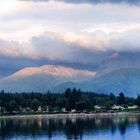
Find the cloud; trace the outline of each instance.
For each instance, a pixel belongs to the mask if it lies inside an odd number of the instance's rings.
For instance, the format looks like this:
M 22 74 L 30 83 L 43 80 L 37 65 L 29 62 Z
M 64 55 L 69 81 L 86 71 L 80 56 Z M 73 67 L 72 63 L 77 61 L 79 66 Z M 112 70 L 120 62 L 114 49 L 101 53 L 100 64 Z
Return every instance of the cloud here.
M 0 55 L 1 59 L 0 64 L 2 71 L 0 72 L 2 76 L 28 66 L 38 66 L 46 64 L 56 64 L 81 69 L 91 70 L 98 71 L 105 59 L 110 61 L 114 59 L 118 59 L 122 53 L 132 54 L 132 52 L 136 53 L 140 53 L 140 48 L 139 37 L 140 39 L 139 30 L 135 30 L 130 30 L 122 32 L 114 33 L 105 33 L 100 31 L 91 33 L 84 33 L 78 34 L 70 32 L 46 32 L 41 35 L 33 37 L 27 42 L 20 43 L 16 41 L 12 41 L 0 40 Z M 131 55 L 124 56 L 130 58 Z M 5 73 L 1 72 L 5 70 Z
M 139 4 L 140 3 L 139 0 L 132 0 L 134 1 L 130 0 L 54 0 L 57 1 L 62 1 L 68 3 L 73 3 L 77 4 L 82 3 L 88 3 L 92 4 L 99 3 L 122 3 L 135 4 Z M 31 1 L 38 2 L 47 2 L 52 0 L 33 0 Z
M 62 33 L 47 32 L 43 34 L 42 35 L 33 37 L 27 42 L 20 43 L 16 41 L 12 41 L 0 40 L 0 54 L 2 62 L 6 62 L 2 64 L 0 61 L 0 65 L 2 69 L 0 72 L 2 75 L 6 75 L 5 74 L 1 72 L 6 70 L 2 70 L 5 69 L 7 66 L 7 70 L 6 74 L 10 73 L 26 66 L 38 66 L 46 64 L 54 64 L 63 65 L 75 68 L 82 69 L 96 70 L 97 69 L 97 65 L 103 58 L 103 57 L 108 54 L 99 53 L 95 50 L 96 51 L 91 51 L 89 48 L 82 46 L 76 41 L 75 40 L 84 38 L 84 36 L 75 34 L 73 38 L 69 40 L 69 35 L 70 37 L 69 33 L 62 34 Z M 12 67 L 11 63 L 13 63 Z
M 10 41 L 0 40 L 0 49 L 1 47 L 0 54 L 3 55 L 13 57 L 22 57 L 34 59 L 47 59 L 53 61 L 55 60 L 72 62 L 74 61 L 86 63 L 87 61 L 88 60 L 80 57 L 78 57 L 82 55 L 88 58 L 84 52 L 87 52 L 87 55 L 92 54 L 102 53 L 121 51 L 140 51 L 140 45 L 139 41 L 140 35 L 139 33 L 140 29 L 139 30 L 133 29 L 135 30 L 130 30 L 122 32 L 114 33 L 115 32 L 108 33 L 104 33 L 106 32 L 99 31 L 88 33 L 83 33 L 79 34 L 71 32 L 45 32 L 44 34 L 37 36 L 32 37 L 28 42 L 18 43 L 20 42 L 14 41 Z
M 122 52 L 126 52 L 130 54 L 133 52 L 140 52 L 140 46 L 139 39 L 140 37 L 139 32 L 140 30 L 132 30 L 118 33 L 107 33 L 101 32 L 86 33 L 78 34 L 70 32 L 46 32 L 41 35 L 33 37 L 27 42 L 20 43 L 16 41 L 12 41 L 0 40 L 0 54 L 1 58 L 0 65 L 2 70 L 0 73 L 3 75 L 7 75 L 7 74 L 28 66 L 38 66 L 46 64 L 56 64 L 81 69 L 85 69 L 92 70 L 96 71 L 102 64 L 102 62 L 108 58 L 111 59 L 116 59 L 121 55 L 118 55 Z
M 69 66 L 80 69 L 90 69 L 97 70 L 104 60 L 109 57 L 111 59 L 116 58 L 120 52 L 140 52 L 139 34 L 140 30 L 140 14 L 139 1 L 120 0 L 118 1 L 113 0 L 103 1 L 98 0 L 94 1 L 75 0 L 71 1 L 66 0 L 58 1 L 43 1 L 33 2 L 32 0 L 28 1 L 23 1 L 11 0 L 11 6 L 5 2 L 0 1 L 0 47 L 0 58 L 4 61 L 10 65 L 7 67 L 7 71 L 12 72 L 17 69 L 22 68 L 26 66 L 38 66 L 46 64 L 58 64 L 62 65 Z M 6 69 L 6 65 L 1 60 L 0 65 L 2 69 Z M 12 67 L 8 60 L 10 60 L 14 64 Z M 20 61 L 22 62 L 20 65 Z
M 135 5 L 130 5 L 126 3 L 116 3 L 118 4 L 108 3 L 79 3 L 78 5 L 74 3 L 66 3 L 62 1 L 50 1 L 46 2 L 42 1 L 40 2 L 26 1 L 14 1 L 9 11 L 5 6 L 5 12 L 0 13 L 0 31 L 1 29 L 0 37 L 1 39 L 21 41 L 20 42 L 29 40 L 33 36 L 37 36 L 41 34 L 45 31 L 58 32 L 69 32 L 80 33 L 86 30 L 90 30 L 91 29 L 95 31 L 98 30 L 110 32 L 116 32 L 126 27 L 131 28 L 129 25 L 135 25 L 140 23 L 140 10 L 139 6 Z M 7 5 L 0 2 L 0 5 Z M 109 31 L 109 26 L 111 28 Z
M 40 49 L 45 51 L 46 49 L 46 52 L 49 52 L 50 56 L 54 57 L 54 59 L 59 59 L 57 58 L 63 56 L 62 58 L 63 60 L 66 53 L 66 57 L 69 58 L 69 56 L 73 56 L 72 53 L 75 55 L 74 52 L 82 50 L 88 50 L 93 53 L 98 52 L 117 51 L 140 51 L 140 45 L 139 41 L 140 35 L 139 33 L 140 29 L 139 30 L 133 29 L 135 30 L 128 30 L 121 32 L 116 32 L 106 33 L 101 31 L 97 31 L 92 33 L 84 33 L 78 34 L 70 32 L 61 33 L 53 32 L 47 32 L 42 35 L 43 36 L 34 37 L 32 38 L 31 43 L 34 47 L 41 46 L 37 48 L 34 50 L 38 50 Z M 54 54 L 55 50 L 61 50 L 63 51 L 58 51 L 55 53 Z M 44 49 L 41 48 L 44 47 Z
M 15 41 L 10 41 L 2 40 L 1 38 L 0 43 L 0 54 L 5 56 L 14 57 L 21 57 L 32 58 L 36 58 L 34 57 L 38 54 L 36 54 L 36 50 L 30 46 L 29 46 L 25 43 L 20 44 L 19 42 Z

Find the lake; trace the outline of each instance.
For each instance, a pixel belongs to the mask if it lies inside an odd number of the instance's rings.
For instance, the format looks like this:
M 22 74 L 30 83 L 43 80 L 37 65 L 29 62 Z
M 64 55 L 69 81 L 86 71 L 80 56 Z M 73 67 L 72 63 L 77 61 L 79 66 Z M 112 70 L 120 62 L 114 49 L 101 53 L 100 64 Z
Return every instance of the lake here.
M 0 117 L 0 140 L 54 140 L 140 140 L 140 115 L 132 114 L 128 114 L 124 115 L 65 115 L 52 115 L 44 116 L 46 115 L 30 116 L 25 116 L 5 117 Z

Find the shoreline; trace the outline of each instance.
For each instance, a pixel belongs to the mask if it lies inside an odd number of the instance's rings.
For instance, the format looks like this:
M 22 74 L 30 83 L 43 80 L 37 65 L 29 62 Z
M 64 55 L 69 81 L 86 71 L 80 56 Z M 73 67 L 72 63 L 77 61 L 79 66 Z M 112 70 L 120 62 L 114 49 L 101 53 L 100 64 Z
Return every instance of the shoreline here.
M 67 118 L 72 117 L 98 117 L 96 116 L 101 117 L 105 117 L 118 116 L 133 115 L 140 115 L 140 112 L 117 112 L 113 113 L 66 113 L 68 114 L 64 113 L 48 114 L 25 114 L 21 115 L 23 114 L 11 115 L 2 115 L 1 114 L 0 119 L 3 118 L 33 118 L 37 117 L 38 119 L 38 117 L 47 118 L 60 118 L 69 117 Z

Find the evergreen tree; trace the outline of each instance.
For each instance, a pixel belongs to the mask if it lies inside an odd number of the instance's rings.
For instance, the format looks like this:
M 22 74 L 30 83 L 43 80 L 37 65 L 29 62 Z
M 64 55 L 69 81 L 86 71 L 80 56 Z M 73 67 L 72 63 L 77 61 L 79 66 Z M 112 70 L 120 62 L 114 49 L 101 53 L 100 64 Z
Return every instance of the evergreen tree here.
M 137 104 L 140 108 L 140 96 L 138 94 L 136 101 Z
M 125 98 L 123 93 L 121 92 L 118 97 L 118 103 L 119 105 L 123 105 L 126 104 Z

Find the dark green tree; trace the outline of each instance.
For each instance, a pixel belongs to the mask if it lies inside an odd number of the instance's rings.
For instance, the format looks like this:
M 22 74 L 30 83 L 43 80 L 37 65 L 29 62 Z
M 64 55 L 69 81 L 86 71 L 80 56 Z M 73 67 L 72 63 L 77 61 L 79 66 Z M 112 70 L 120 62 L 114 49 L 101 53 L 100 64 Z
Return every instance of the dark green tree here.
M 15 100 L 11 100 L 9 103 L 9 110 L 10 112 L 18 110 L 17 109 L 17 105 Z
M 124 94 L 121 92 L 118 97 L 118 104 L 121 105 L 125 105 L 126 103 Z
M 40 101 L 37 99 L 33 99 L 31 102 L 31 107 L 35 112 L 37 110 L 40 105 Z
M 77 111 L 81 111 L 85 109 L 86 109 L 86 105 L 84 101 L 80 101 L 76 103 L 75 107 Z
M 138 94 L 136 101 L 137 104 L 140 108 L 140 96 Z

